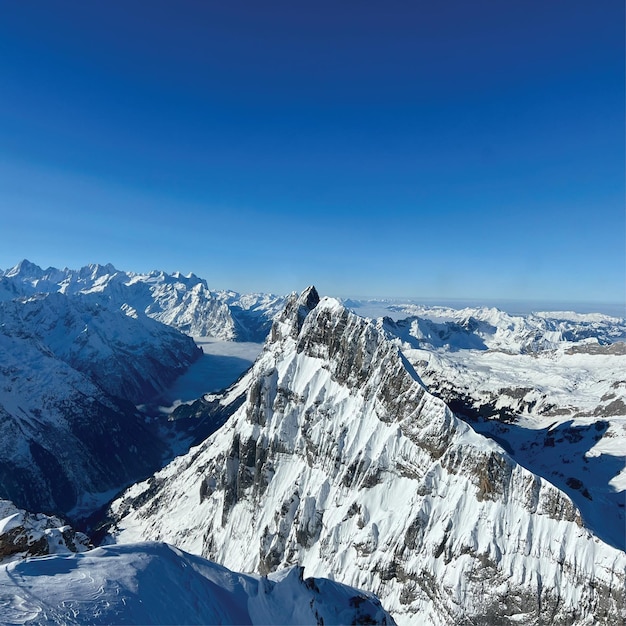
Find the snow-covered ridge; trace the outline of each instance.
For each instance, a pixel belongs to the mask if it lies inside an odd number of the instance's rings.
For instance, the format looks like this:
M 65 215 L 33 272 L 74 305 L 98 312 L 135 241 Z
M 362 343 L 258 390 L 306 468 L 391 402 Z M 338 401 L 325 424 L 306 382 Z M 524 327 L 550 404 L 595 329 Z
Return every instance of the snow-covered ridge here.
M 318 578 L 304 579 L 300 568 L 291 568 L 266 577 L 240 574 L 162 543 L 143 543 L 120 546 L 108 546 L 73 555 L 30 559 L 0 567 L 0 622 L 10 624 L 62 625 L 67 624 L 245 624 L 253 625 L 290 624 L 376 624 L 393 626 L 394 621 L 373 596 L 329 580 Z
M 276 319 L 263 353 L 245 378 L 213 404 L 237 407 L 232 397 L 245 392 L 245 400 L 218 432 L 145 482 L 136 485 L 112 505 L 113 535 L 118 541 L 164 540 L 239 570 L 266 573 L 296 563 L 304 566 L 307 575 L 325 574 L 378 595 L 400 624 L 492 623 L 497 617 L 503 623 L 621 623 L 625 611 L 623 591 L 626 578 L 626 555 L 595 538 L 583 525 L 578 509 L 564 493 L 514 462 L 496 443 L 477 434 L 425 389 L 411 365 L 375 322 L 353 315 L 334 299 L 319 299 L 313 288 L 287 303 L 284 313 Z
M 34 295 L 26 299 L 0 302 L 0 332 L 7 335 L 41 347 L 87 376 L 105 392 L 138 404 L 157 394 L 183 372 L 201 353 L 190 338 L 175 330 L 144 316 L 140 320 L 131 312 L 100 305 L 83 296 L 69 297 L 60 293 Z
M 585 520 L 598 535 L 621 549 L 626 548 L 624 496 L 626 485 L 626 320 L 605 315 L 555 312 L 513 316 L 496 309 L 453 309 L 441 307 L 397 307 L 399 311 L 420 314 L 404 319 L 378 318 L 377 324 L 402 350 L 431 391 L 443 399 L 477 430 L 496 439 L 523 465 L 554 483 L 574 499 Z
M 0 302 L 0 459 L 0 497 L 9 498 L 21 507 L 67 514 L 90 494 L 99 494 L 120 488 L 159 467 L 165 447 L 134 406 L 153 397 L 185 370 L 201 354 L 192 339 L 148 317 L 101 304 L 85 295 L 54 292 L 36 294 Z
M 589 343 L 599 345 L 609 345 L 615 342 L 626 341 L 626 319 L 599 314 L 581 314 L 557 312 L 546 312 L 521 316 L 515 316 L 494 308 L 454 309 L 439 307 L 419 307 L 415 306 L 395 307 L 395 310 L 405 313 L 410 310 L 412 316 L 395 321 L 389 317 L 382 318 L 380 323 L 393 334 L 410 343 L 413 348 L 444 347 L 451 351 L 467 349 L 486 350 L 497 350 L 517 354 L 534 353 L 579 343 Z
M 263 341 L 271 325 L 272 318 L 284 305 L 284 297 L 267 294 L 240 294 L 230 291 L 210 291 L 206 281 L 192 274 L 185 276 L 177 272 L 170 274 L 160 271 L 153 271 L 146 274 L 120 271 L 110 264 L 104 265 L 92 264 L 77 270 L 49 268 L 45 270 L 25 260 L 0 275 L 0 301 L 42 293 L 59 292 L 68 295 L 82 294 L 103 305 L 117 308 L 128 307 L 192 336 L 213 336 L 224 340 Z

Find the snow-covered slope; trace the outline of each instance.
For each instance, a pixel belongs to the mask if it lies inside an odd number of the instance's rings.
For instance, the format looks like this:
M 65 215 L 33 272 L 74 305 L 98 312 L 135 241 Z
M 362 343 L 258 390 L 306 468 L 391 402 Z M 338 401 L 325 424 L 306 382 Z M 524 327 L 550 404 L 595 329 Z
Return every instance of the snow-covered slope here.
M 271 327 L 272 321 L 276 315 L 282 311 L 286 301 L 286 297 L 269 294 L 258 293 L 248 294 L 240 294 L 236 292 L 217 292 L 218 298 L 227 305 L 234 322 L 236 339 L 242 341 L 260 342 L 264 341 Z
M 524 316 L 512 316 L 495 309 L 453 309 L 419 307 L 420 316 L 394 321 L 389 318 L 379 318 L 378 327 L 393 336 L 430 390 L 442 398 L 477 430 L 500 441 L 519 463 L 548 479 L 570 495 L 580 509 L 586 522 L 601 537 L 622 549 L 626 549 L 626 342 L 626 320 L 599 314 L 580 314 L 564 312 L 542 313 Z
M 384 326 L 394 334 L 402 337 L 416 347 L 446 347 L 450 351 L 465 349 L 500 350 L 513 354 L 535 353 L 543 350 L 556 348 L 562 345 L 586 341 L 592 344 L 608 345 L 617 341 L 626 341 L 626 320 L 601 314 L 579 314 L 571 312 L 543 312 L 525 315 L 511 315 L 496 308 L 475 308 L 453 309 L 446 307 L 430 307 L 411 305 L 395 305 L 389 309 L 396 321 L 389 317 L 381 319 Z M 411 312 L 411 316 L 398 320 L 398 314 Z
M 158 467 L 165 447 L 146 426 L 143 418 L 130 402 L 117 399 L 106 393 L 85 375 L 58 358 L 37 337 L 27 333 L 6 333 L 6 327 L 0 326 L 0 481 L 0 497 L 8 498 L 27 509 L 67 513 L 89 494 L 96 494 L 118 489 Z
M 165 447 L 149 428 L 133 404 L 146 401 L 172 382 L 201 353 L 190 338 L 145 316 L 105 307 L 80 296 L 51 293 L 0 301 L 0 497 L 7 498 L 26 508 L 66 513 L 92 495 L 119 489 L 130 482 L 146 475 L 159 466 Z
M 67 295 L 83 294 L 102 306 L 135 310 L 192 336 L 212 336 L 224 340 L 263 341 L 271 325 L 272 318 L 283 306 L 285 298 L 264 294 L 252 294 L 242 295 L 235 292 L 209 290 L 206 281 L 192 274 L 185 276 L 177 272 L 170 274 L 160 271 L 155 271 L 145 274 L 119 271 L 111 265 L 92 264 L 78 270 L 49 268 L 45 270 L 25 260 L 4 273 L 0 279 L 0 301 L 40 293 L 60 292 Z
M 268 625 L 273 624 L 395 624 L 376 599 L 370 595 L 332 581 L 318 578 L 303 578 L 301 569 L 296 567 L 265 577 L 240 574 L 162 543 L 143 543 L 131 545 L 103 547 L 75 555 L 34 558 L 0 567 L 0 621 L 5 624 L 248 624 Z
M 265 574 L 295 563 L 305 566 L 306 575 L 326 575 L 376 594 L 400 624 L 452 624 L 623 623 L 626 555 L 597 539 L 583 525 L 579 512 L 568 497 L 552 485 L 518 465 L 498 444 L 475 433 L 467 424 L 456 418 L 444 403 L 427 392 L 405 357 L 373 322 L 357 317 L 332 298 L 320 301 L 313 288 L 292 298 L 273 326 L 265 348 L 250 372 L 222 396 L 207 398 L 199 410 L 234 412 L 225 425 L 207 440 L 146 481 L 133 486 L 110 509 L 116 541 L 164 540 L 238 570 Z
M 172 328 L 129 310 L 116 310 L 91 301 L 83 296 L 69 297 L 59 292 L 0 303 L 0 332 L 11 337 L 22 339 L 45 350 L 87 376 L 105 392 L 137 403 L 144 402 L 172 383 L 201 353 L 192 339 Z
M 156 400 L 203 353 L 188 336 L 168 324 L 219 334 L 235 327 L 228 308 L 195 276 L 185 277 L 154 272 L 148 275 L 125 274 L 110 266 L 91 265 L 79 270 L 42 269 L 26 261 L 0 275 L 0 498 L 7 498 L 28 509 L 52 511 L 70 516 L 95 509 L 121 488 L 159 468 L 169 446 L 178 447 L 178 434 L 187 441 L 194 438 L 197 423 L 178 422 L 162 432 L 147 421 L 154 421 L 140 414 L 136 407 Z M 272 307 L 271 301 L 250 298 L 244 306 L 266 310 Z M 238 295 L 229 293 L 219 297 L 236 303 Z M 205 423 L 199 429 L 205 435 L 213 429 Z

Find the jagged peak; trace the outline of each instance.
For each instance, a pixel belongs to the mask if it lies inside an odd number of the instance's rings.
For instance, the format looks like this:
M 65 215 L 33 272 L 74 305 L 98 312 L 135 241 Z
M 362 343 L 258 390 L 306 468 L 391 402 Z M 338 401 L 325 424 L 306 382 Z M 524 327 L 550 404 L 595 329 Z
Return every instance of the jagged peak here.
M 300 295 L 298 299 L 298 305 L 305 307 L 308 312 L 314 309 L 320 301 L 320 297 L 314 285 L 309 285 Z
M 106 263 L 105 265 L 101 265 L 97 264 L 100 268 L 105 270 L 110 273 L 117 273 L 118 269 L 111 263 Z
M 25 275 L 31 277 L 39 277 L 43 275 L 43 269 L 34 263 L 31 262 L 27 259 L 23 259 L 16 265 L 8 270 L 5 274 L 8 277 L 13 277 L 21 275 Z
M 320 297 L 315 287 L 311 285 L 304 290 L 297 299 L 296 304 L 298 332 L 302 327 L 304 321 L 308 315 L 320 302 Z
M 320 302 L 320 297 L 315 287 L 311 285 L 298 295 L 297 292 L 293 292 L 288 298 L 283 311 L 274 323 L 270 336 L 272 343 L 281 337 L 289 336 L 296 338 L 300 332 L 307 316 Z
M 336 378 L 351 387 L 366 388 L 375 378 L 375 370 L 382 366 L 389 375 L 392 370 L 398 378 L 404 379 L 403 385 L 408 386 L 415 382 L 419 388 L 417 392 L 419 396 L 426 387 L 413 367 L 404 356 L 398 346 L 383 329 L 379 328 L 376 320 L 361 317 L 345 307 L 342 302 L 334 298 L 324 297 L 314 309 L 310 311 L 303 323 L 298 336 L 296 350 L 333 363 L 331 370 Z
M 97 263 L 92 263 L 82 267 L 78 271 L 78 275 L 82 277 L 89 277 L 94 279 L 109 275 L 113 275 L 119 272 L 110 262 L 104 265 Z
M 115 505 L 114 515 L 130 518 L 118 526 L 133 533 L 136 528 L 198 546 L 202 536 L 202 552 L 266 574 L 285 562 L 322 563 L 345 581 L 371 571 L 368 585 L 385 595 L 407 622 L 422 623 L 423 610 L 444 611 L 448 622 L 464 620 L 462 614 L 453 615 L 467 589 L 482 603 L 485 586 L 495 587 L 519 572 L 511 587 L 521 608 L 528 604 L 528 615 L 540 615 L 546 599 L 542 584 L 558 593 L 574 588 L 566 601 L 565 615 L 579 610 L 580 602 L 610 602 L 613 577 L 623 576 L 623 566 L 610 565 L 599 587 L 576 582 L 578 564 L 596 557 L 610 564 L 616 555 L 582 535 L 580 515 L 566 496 L 513 461 L 495 442 L 481 436 L 455 417 L 444 403 L 424 391 L 412 367 L 378 324 L 350 312 L 338 300 L 320 297 L 309 288 L 299 295 L 293 293 L 271 331 L 278 334 L 251 370 L 247 383 L 234 386 L 231 398 L 247 387 L 247 396 L 232 415 L 232 421 L 198 449 L 165 469 L 154 488 L 151 482 Z M 186 508 L 179 525 L 175 520 L 181 499 L 189 499 L 189 486 L 200 481 L 198 509 Z M 564 539 L 558 555 L 548 541 L 558 528 Z M 459 572 L 456 597 L 448 593 L 449 572 Z M 238 532 L 234 533 L 229 517 L 234 509 Z M 501 608 L 500 597 L 491 597 L 492 607 Z M 440 597 L 432 592 L 439 585 L 446 591 Z M 479 605 L 469 607 L 467 612 L 485 610 Z

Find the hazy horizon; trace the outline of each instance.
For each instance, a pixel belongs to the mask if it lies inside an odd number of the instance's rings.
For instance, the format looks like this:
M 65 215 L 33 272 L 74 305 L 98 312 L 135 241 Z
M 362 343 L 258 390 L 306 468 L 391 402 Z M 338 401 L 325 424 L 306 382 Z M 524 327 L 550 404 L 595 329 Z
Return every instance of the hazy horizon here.
M 510 314 L 524 314 L 543 311 L 572 311 L 578 313 L 600 313 L 617 317 L 626 317 L 626 302 L 614 301 L 554 300 L 545 300 L 514 298 L 490 298 L 462 297 L 451 298 L 431 296 L 400 295 L 388 296 L 379 295 L 326 293 L 313 281 L 282 293 L 256 291 L 250 292 L 239 289 L 234 285 L 225 288 L 213 286 L 208 278 L 195 272 L 189 272 L 186 276 L 193 274 L 197 277 L 206 281 L 210 290 L 227 290 L 242 293 L 270 293 L 281 296 L 294 292 L 299 292 L 311 285 L 315 286 L 322 296 L 330 296 L 343 300 L 349 306 L 351 301 L 362 304 L 368 303 L 401 304 L 410 304 L 456 308 L 493 307 L 503 310 Z M 57 267 L 35 263 L 44 271 L 51 269 L 62 270 L 79 270 L 79 267 Z M 21 259 L 19 262 L 4 268 L 0 267 L 0 274 L 16 267 L 23 261 L 34 263 L 29 259 Z M 141 274 L 130 268 L 114 267 L 118 271 Z M 386 311 L 381 308 L 380 315 L 388 315 L 390 311 Z M 166 271 L 159 268 L 154 268 L 150 271 Z M 165 273 L 174 274 L 176 271 Z M 102 262 L 102 266 L 108 265 Z

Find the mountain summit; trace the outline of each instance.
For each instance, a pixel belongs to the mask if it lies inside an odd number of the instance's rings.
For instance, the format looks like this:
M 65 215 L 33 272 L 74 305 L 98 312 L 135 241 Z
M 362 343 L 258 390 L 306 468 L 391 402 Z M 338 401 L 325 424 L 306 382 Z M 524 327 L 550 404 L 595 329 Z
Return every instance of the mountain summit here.
M 113 265 L 90 264 L 77 270 L 49 268 L 44 270 L 33 263 L 24 260 L 4 273 L 0 271 L 0 301 L 42 294 L 60 292 L 67 295 L 77 295 L 108 308 L 129 308 L 193 336 L 211 336 L 224 340 L 232 340 L 260 342 L 264 340 L 271 325 L 272 318 L 282 307 L 285 298 L 268 294 L 241 294 L 230 291 L 210 291 L 206 281 L 191 273 L 185 276 L 178 272 L 171 274 L 159 271 L 142 274 L 117 270 Z
M 323 575 L 375 593 L 400 624 L 481 624 L 594 623 L 618 624 L 623 620 L 626 555 L 600 541 L 583 527 L 580 514 L 569 498 L 555 487 L 517 464 L 498 444 L 479 435 L 452 414 L 444 402 L 429 394 L 396 345 L 372 322 L 352 314 L 336 300 L 319 297 L 311 287 L 300 295 L 291 297 L 273 325 L 268 342 L 250 372 L 210 405 L 208 412 L 233 407 L 232 415 L 220 430 L 148 480 L 132 487 L 111 507 L 112 537 L 119 541 L 164 540 L 235 569 L 266 574 L 293 564 L 304 566 L 307 575 Z

